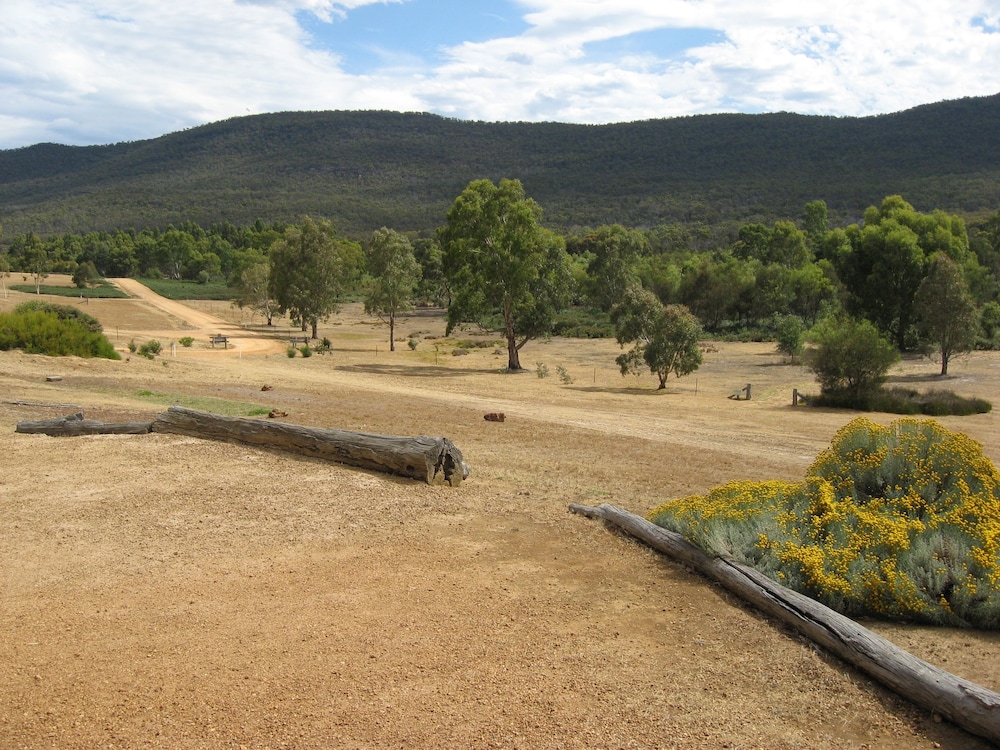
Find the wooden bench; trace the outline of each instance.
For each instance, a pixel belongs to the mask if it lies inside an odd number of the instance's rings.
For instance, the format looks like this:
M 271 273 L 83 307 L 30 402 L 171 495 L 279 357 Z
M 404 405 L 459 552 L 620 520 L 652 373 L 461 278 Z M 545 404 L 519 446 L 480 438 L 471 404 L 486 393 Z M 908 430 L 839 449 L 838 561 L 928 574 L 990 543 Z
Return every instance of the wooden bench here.
M 216 344 L 223 344 L 227 350 L 228 348 L 228 337 L 220 334 L 215 334 L 210 337 L 210 341 L 214 349 Z
M 300 337 L 290 337 L 289 340 L 290 345 L 295 346 L 293 345 L 300 344 L 307 345 L 311 342 L 311 338 L 307 336 L 302 336 Z
M 727 397 L 732 400 L 751 400 L 751 384 L 747 383 L 744 387 L 737 389 Z

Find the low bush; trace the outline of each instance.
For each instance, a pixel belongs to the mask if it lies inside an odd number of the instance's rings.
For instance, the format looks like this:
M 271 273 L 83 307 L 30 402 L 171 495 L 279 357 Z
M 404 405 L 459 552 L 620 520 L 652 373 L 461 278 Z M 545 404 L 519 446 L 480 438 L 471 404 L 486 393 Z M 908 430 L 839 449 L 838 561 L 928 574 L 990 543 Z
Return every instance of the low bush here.
M 97 319 L 83 312 L 79 308 L 68 305 L 62 305 L 41 301 L 28 301 L 19 305 L 14 309 L 14 313 L 41 312 L 52 313 L 62 320 L 75 322 L 91 332 L 101 333 L 103 328 Z
M 967 416 L 972 414 L 989 413 L 992 408 L 992 403 L 982 398 L 960 396 L 949 390 L 932 390 L 922 394 L 915 389 L 896 387 L 878 389 L 861 397 L 857 397 L 844 393 L 822 393 L 808 398 L 810 405 L 907 415 L 944 416 Z
M 100 330 L 100 324 L 88 316 L 69 314 L 62 315 L 58 310 L 35 308 L 36 303 L 28 303 L 12 312 L 0 314 L 0 350 L 20 349 L 28 353 L 55 356 L 73 356 L 121 359 L 113 346 Z M 75 308 L 66 308 L 75 312 Z
M 964 435 L 950 432 L 932 420 L 902 419 L 885 428 L 860 417 L 838 432 L 829 448 L 818 456 L 802 482 L 731 482 L 708 493 L 669 501 L 648 514 L 651 521 L 678 532 L 706 551 L 748 564 L 787 586 L 808 595 L 849 616 L 872 616 L 934 624 L 1000 629 L 1000 473 L 983 453 L 981 445 Z
M 572 308 L 558 314 L 555 318 L 552 331 L 553 335 L 562 337 L 587 339 L 615 337 L 615 329 L 608 314 L 602 311 L 579 308 Z
M 154 338 L 138 347 L 138 354 L 148 359 L 152 359 L 161 353 L 162 349 L 161 341 L 160 342 Z

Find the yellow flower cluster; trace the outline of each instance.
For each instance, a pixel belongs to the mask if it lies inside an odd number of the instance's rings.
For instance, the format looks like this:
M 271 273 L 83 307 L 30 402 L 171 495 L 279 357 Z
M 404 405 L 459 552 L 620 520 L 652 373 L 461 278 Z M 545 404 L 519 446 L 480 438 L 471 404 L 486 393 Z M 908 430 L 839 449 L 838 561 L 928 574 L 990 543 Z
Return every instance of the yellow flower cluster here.
M 1000 628 L 1000 471 L 983 455 L 981 445 L 964 435 L 950 432 L 932 420 L 903 419 L 884 427 L 862 417 L 843 427 L 811 466 L 803 482 L 732 482 L 702 494 L 666 502 L 648 514 L 651 520 L 679 532 L 709 551 L 751 561 L 766 573 L 847 612 Z

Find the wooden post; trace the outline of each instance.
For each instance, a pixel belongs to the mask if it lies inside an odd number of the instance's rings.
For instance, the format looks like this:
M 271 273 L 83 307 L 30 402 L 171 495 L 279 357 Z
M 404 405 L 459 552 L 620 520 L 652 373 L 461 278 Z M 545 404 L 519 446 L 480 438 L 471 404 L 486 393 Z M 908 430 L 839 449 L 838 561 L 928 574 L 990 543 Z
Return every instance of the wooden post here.
M 745 395 L 746 400 L 751 400 L 751 385 L 749 382 L 745 387 L 745 391 L 746 397 Z

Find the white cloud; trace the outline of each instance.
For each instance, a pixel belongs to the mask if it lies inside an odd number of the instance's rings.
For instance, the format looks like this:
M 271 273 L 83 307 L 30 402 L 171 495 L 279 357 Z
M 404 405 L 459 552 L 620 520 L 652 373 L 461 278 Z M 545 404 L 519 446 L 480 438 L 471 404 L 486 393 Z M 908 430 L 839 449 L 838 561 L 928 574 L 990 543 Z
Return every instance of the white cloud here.
M 522 35 L 449 47 L 444 62 L 432 67 L 403 50 L 381 49 L 384 66 L 366 75 L 347 75 L 336 50 L 320 49 L 299 24 L 303 13 L 332 21 L 363 5 L 397 0 L 4 0 L 0 33 L 0 149 L 47 141 L 82 144 L 146 138 L 210 121 L 251 113 L 307 109 L 387 109 L 436 112 L 469 119 L 607 122 L 721 111 L 795 111 L 807 113 L 860 115 L 900 110 L 920 103 L 1000 92 L 1000 21 L 994 0 L 841 1 L 835 5 L 808 0 L 752 3 L 747 0 L 512 0 L 529 26 Z M 647 31 L 715 29 L 715 41 L 664 55 L 643 36 L 616 60 L 589 54 L 588 45 Z

